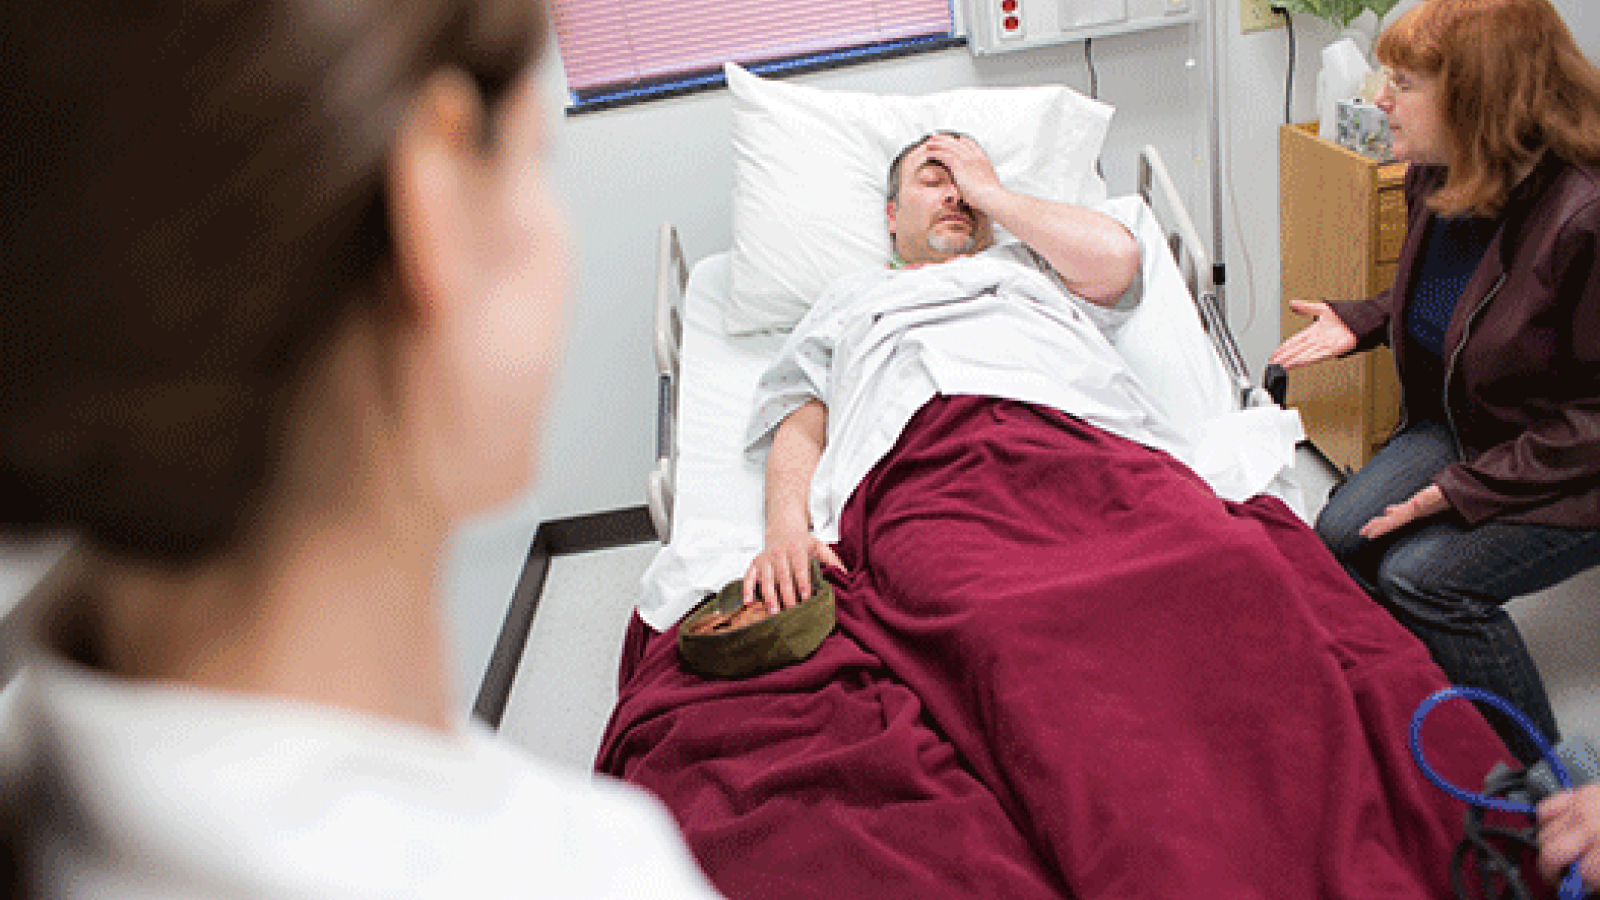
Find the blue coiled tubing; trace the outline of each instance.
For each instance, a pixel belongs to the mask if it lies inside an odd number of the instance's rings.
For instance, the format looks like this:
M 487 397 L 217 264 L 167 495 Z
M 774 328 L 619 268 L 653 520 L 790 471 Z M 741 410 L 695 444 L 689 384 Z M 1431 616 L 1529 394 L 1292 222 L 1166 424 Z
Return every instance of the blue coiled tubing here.
M 1445 793 L 1461 801 L 1483 808 L 1535 816 L 1537 811 L 1532 806 L 1465 790 L 1444 780 L 1427 762 L 1421 746 L 1421 731 L 1424 720 L 1440 703 L 1459 698 L 1487 703 L 1510 716 L 1531 738 L 1549 764 L 1558 784 L 1563 788 L 1572 788 L 1570 775 L 1546 738 L 1526 715 L 1500 696 L 1488 691 L 1471 687 L 1452 687 L 1438 691 L 1423 701 L 1412 718 L 1409 733 L 1409 746 L 1414 759 L 1425 776 Z M 1570 867 L 1559 888 L 1558 897 L 1562 900 L 1582 900 L 1585 893 L 1579 866 L 1575 861 Z

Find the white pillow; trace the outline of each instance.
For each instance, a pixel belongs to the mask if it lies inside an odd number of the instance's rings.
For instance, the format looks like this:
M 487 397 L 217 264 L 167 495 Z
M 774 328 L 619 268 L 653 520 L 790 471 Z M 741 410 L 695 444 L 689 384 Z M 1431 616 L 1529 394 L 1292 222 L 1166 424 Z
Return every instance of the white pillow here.
M 731 298 L 724 325 L 731 334 L 793 328 L 825 286 L 840 275 L 889 262 L 891 251 L 885 218 L 887 168 L 902 147 L 935 130 L 957 130 L 973 136 L 984 148 L 1006 186 L 1043 198 L 1093 206 L 1105 201 L 1106 188 L 1094 169 L 1113 109 L 1062 86 L 963 89 L 923 96 L 900 96 L 826 90 L 759 78 L 733 63 L 724 67 L 733 100 L 734 195 Z
M 1203 422 L 1237 409 L 1238 399 L 1226 368 L 1205 332 L 1198 311 L 1166 242 L 1163 229 L 1146 203 L 1135 194 L 1110 199 L 1100 209 L 1128 226 L 1139 242 L 1142 260 L 1141 273 L 1143 289 L 1139 306 L 1116 330 L 1111 341 L 1180 433 L 1194 435 Z

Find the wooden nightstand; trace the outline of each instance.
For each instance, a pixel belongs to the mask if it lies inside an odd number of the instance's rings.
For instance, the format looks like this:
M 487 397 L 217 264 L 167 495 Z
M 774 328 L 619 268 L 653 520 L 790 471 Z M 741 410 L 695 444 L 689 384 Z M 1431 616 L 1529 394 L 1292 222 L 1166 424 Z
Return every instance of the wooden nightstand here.
M 1290 299 L 1338 301 L 1363 300 L 1390 286 L 1406 230 L 1406 207 L 1403 190 L 1406 163 L 1379 163 L 1317 137 L 1315 124 L 1284 125 L 1280 130 L 1281 316 L 1281 336 L 1288 337 L 1310 322 L 1287 307 Z M 1333 360 L 1290 372 L 1287 403 L 1300 411 L 1309 439 L 1343 472 L 1359 468 L 1388 437 L 1398 422 L 1399 389 L 1391 353 L 1385 347 L 1349 358 Z

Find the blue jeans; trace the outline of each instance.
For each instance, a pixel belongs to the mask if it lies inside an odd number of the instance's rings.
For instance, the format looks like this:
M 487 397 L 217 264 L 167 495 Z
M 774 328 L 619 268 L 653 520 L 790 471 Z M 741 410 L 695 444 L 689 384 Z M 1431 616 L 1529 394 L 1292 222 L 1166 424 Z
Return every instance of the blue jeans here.
M 1541 678 L 1516 626 L 1501 607 L 1510 599 L 1557 584 L 1600 563 L 1600 530 L 1560 528 L 1490 521 L 1471 528 L 1449 513 L 1425 519 L 1371 542 L 1359 536 L 1359 528 L 1389 505 L 1401 502 L 1429 484 L 1435 474 L 1458 458 L 1446 427 L 1425 419 L 1406 427 L 1333 494 L 1317 520 L 1316 531 L 1356 581 L 1427 646 L 1433 657 L 1453 683 L 1492 690 L 1526 713 L 1552 742 L 1558 730 Z M 1538 758 L 1537 748 L 1511 720 L 1480 706 L 1513 753 L 1526 764 Z

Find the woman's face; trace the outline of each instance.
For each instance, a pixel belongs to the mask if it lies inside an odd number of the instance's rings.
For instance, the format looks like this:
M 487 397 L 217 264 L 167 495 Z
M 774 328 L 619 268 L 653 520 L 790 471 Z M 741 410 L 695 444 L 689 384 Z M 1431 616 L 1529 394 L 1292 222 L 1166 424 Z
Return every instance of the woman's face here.
M 1437 78 L 1400 68 L 1387 70 L 1387 76 L 1375 102 L 1388 116 L 1392 139 L 1393 152 L 1398 159 L 1419 164 L 1449 165 L 1449 151 Z
M 471 258 L 464 281 L 465 299 L 453 308 L 455 322 L 445 331 L 456 385 L 445 394 L 447 431 L 454 433 L 448 450 L 456 467 L 462 512 L 475 512 L 507 501 L 526 489 L 536 470 L 541 424 L 561 354 L 566 302 L 567 242 L 565 220 L 550 192 L 543 170 L 547 122 L 535 75 L 528 74 L 507 100 L 493 143 L 471 194 L 475 201 L 467 211 Z

